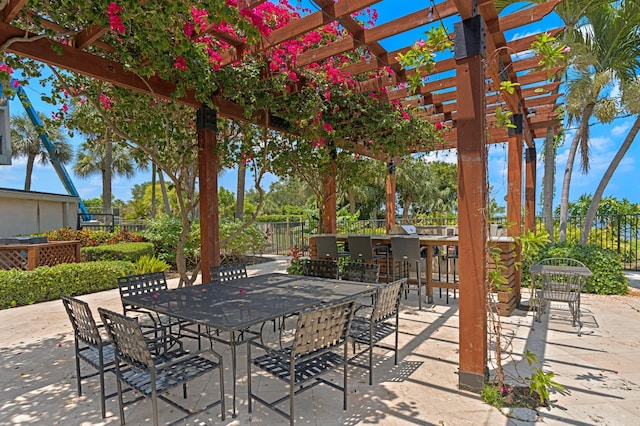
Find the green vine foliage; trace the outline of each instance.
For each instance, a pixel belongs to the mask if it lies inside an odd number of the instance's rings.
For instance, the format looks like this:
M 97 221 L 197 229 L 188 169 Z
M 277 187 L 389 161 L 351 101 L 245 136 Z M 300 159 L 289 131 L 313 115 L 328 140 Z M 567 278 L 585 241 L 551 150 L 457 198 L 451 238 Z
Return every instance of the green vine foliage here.
M 252 120 L 258 115 L 273 115 L 282 120 L 289 131 L 316 148 L 328 141 L 345 141 L 345 145 L 364 143 L 374 153 L 397 155 L 409 153 L 410 149 L 428 152 L 439 138 L 432 124 L 415 114 L 412 109 L 380 100 L 387 88 L 366 92 L 358 89 L 358 83 L 378 78 L 393 78 L 393 72 L 390 68 L 354 76 L 336 76 L 332 73 L 350 63 L 358 62 L 369 53 L 363 48 L 303 67 L 296 67 L 294 58 L 286 58 L 280 63 L 287 70 L 273 69 L 272 59 L 266 53 L 246 50 L 244 55 L 231 64 L 218 68 L 212 64 L 203 45 L 185 35 L 184 24 L 193 20 L 193 2 L 182 0 L 163 3 L 160 9 L 156 3 L 133 0 L 117 1 L 117 18 L 121 19 L 122 29 L 114 30 L 113 26 L 101 38 L 115 49 L 111 51 L 90 47 L 91 52 L 123 65 L 125 69 L 142 77 L 163 79 L 176 84 L 172 98 L 178 99 L 188 93 L 213 108 L 212 94 L 220 96 L 242 105 L 246 119 Z M 37 18 L 28 14 L 26 10 L 38 10 L 41 15 L 74 31 L 94 25 L 109 28 L 109 0 L 87 1 L 62 0 L 54 3 L 44 0 L 34 0 L 13 23 L 38 34 L 47 34 L 64 43 L 64 36 L 57 35 Z M 251 44 L 259 40 L 259 30 L 224 0 L 203 0 L 197 3 L 197 8 L 207 12 L 208 23 L 228 26 Z M 42 65 L 3 53 L 0 59 L 23 73 L 24 81 L 42 77 Z M 103 84 L 93 83 L 94 100 L 100 91 L 114 101 L 125 103 L 126 91 Z M 444 28 L 429 31 L 428 49 L 451 47 Z M 64 90 L 56 90 L 45 99 L 57 105 L 68 100 Z M 335 41 L 340 33 L 325 32 L 313 48 Z M 422 59 L 414 58 L 417 62 L 429 60 L 424 49 Z M 149 120 L 147 127 L 157 127 L 157 120 Z M 205 36 L 197 26 L 195 30 L 197 37 Z M 86 85 L 70 83 L 77 89 Z M 193 111 L 188 118 L 193 121 Z M 130 111 L 141 111 L 133 107 Z
M 405 70 L 413 69 L 416 72 L 408 76 L 408 85 L 412 93 L 416 93 L 418 89 L 422 84 L 422 78 L 431 72 L 435 63 L 435 54 L 441 52 L 452 49 L 453 44 L 448 35 L 447 30 L 444 26 L 440 25 L 432 28 L 425 32 L 426 40 L 419 40 L 404 54 L 400 53 L 397 59 Z

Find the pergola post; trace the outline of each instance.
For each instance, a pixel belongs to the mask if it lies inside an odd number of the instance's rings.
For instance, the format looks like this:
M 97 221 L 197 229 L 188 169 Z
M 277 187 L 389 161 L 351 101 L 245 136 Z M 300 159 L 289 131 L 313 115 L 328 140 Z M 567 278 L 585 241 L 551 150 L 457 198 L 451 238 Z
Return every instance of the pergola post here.
M 201 106 L 197 111 L 198 164 L 199 168 L 199 193 L 201 241 L 201 262 L 202 282 L 211 282 L 209 267 L 220 264 L 219 221 L 218 206 L 218 155 L 216 151 L 217 141 L 216 137 L 217 127 L 217 120 L 216 111 L 205 106 Z
M 485 115 L 485 76 L 483 59 L 486 50 L 485 39 L 486 30 L 483 17 L 477 14 L 454 25 L 456 45 L 455 51 L 458 113 L 456 122 L 457 132 L 458 166 L 459 257 L 465 261 L 459 263 L 460 292 L 459 307 L 459 387 L 480 391 L 488 376 L 487 367 L 487 240 L 488 234 L 486 214 L 488 193 Z
M 393 158 L 387 163 L 386 174 L 386 205 L 385 203 L 386 231 L 389 234 L 393 225 L 395 225 L 396 188 L 396 165 Z
M 336 187 L 336 162 L 334 154 L 335 147 L 331 147 L 332 151 L 331 156 L 332 156 L 329 173 L 323 177 L 323 216 L 322 214 L 323 230 L 324 233 L 333 234 L 337 233 L 337 225 L 336 216 L 337 212 Z
M 525 171 L 525 223 L 524 227 L 526 231 L 535 232 L 535 216 L 536 194 L 536 147 L 526 148 L 525 161 L 526 166 Z
M 508 235 L 514 237 L 520 237 L 522 232 L 522 215 L 523 149 L 523 114 L 518 113 L 511 116 L 511 121 L 515 128 L 508 128 L 508 180 L 507 203 L 507 220 L 510 226 L 508 230 Z M 520 287 L 521 273 L 520 268 L 515 268 L 513 292 L 516 298 L 516 303 L 520 304 L 520 299 L 521 285 Z M 521 254 L 520 246 L 516 244 L 515 251 L 515 261 L 517 265 L 520 262 Z

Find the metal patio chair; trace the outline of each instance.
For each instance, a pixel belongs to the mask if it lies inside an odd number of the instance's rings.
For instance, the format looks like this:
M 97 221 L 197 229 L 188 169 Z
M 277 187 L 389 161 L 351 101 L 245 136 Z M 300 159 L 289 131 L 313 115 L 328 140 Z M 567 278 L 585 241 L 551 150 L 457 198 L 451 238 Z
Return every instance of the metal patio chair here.
M 305 259 L 303 265 L 303 275 L 317 277 L 321 278 L 338 279 L 339 277 L 339 270 L 337 261 L 333 260 L 327 260 Z
M 113 397 L 116 393 L 105 395 L 105 382 L 104 378 L 105 372 L 115 372 L 115 361 L 114 352 L 110 341 L 102 338 L 99 329 L 103 325 L 97 325 L 94 319 L 88 304 L 81 300 L 62 294 L 61 299 L 68 315 L 74 331 L 76 373 L 78 396 L 82 396 L 82 380 L 99 375 L 100 384 L 101 410 L 102 419 L 106 417 L 106 399 Z M 92 367 L 95 371 L 85 375 L 81 373 L 81 361 Z
M 352 262 L 348 262 L 344 264 L 341 278 L 346 280 L 370 283 L 378 283 L 380 274 L 380 265 L 375 263 Z
M 404 278 L 393 282 L 385 284 L 376 291 L 372 309 L 358 309 L 353 319 L 349 335 L 352 340 L 354 356 L 349 359 L 349 364 L 369 370 L 369 384 L 373 385 L 373 347 L 379 347 L 394 351 L 394 365 L 398 364 L 398 342 L 399 320 L 399 309 L 402 291 L 408 279 Z M 394 345 L 380 343 L 380 341 L 394 334 Z M 357 359 L 367 351 L 369 363 L 365 364 Z M 363 350 L 356 352 L 356 345 L 363 345 L 367 347 Z M 367 315 L 361 315 L 362 311 Z
M 254 341 L 250 341 L 247 349 L 248 393 L 248 407 L 251 414 L 253 400 L 262 404 L 288 419 L 292 426 L 295 421 L 295 396 L 322 383 L 326 384 L 343 392 L 343 411 L 347 406 L 347 381 L 348 377 L 347 350 L 348 336 L 354 308 L 354 301 L 337 304 L 324 305 L 300 312 L 298 316 L 296 331 L 291 345 L 282 349 L 275 349 Z M 252 365 L 289 385 L 288 394 L 270 402 L 256 394 L 252 388 Z M 322 377 L 326 373 L 339 369 L 343 368 L 343 383 L 340 385 Z M 258 348 L 265 353 L 252 359 L 252 347 Z M 277 406 L 286 401 L 290 402 L 288 412 Z M 269 387 L 269 394 L 274 392 Z
M 192 353 L 185 351 L 180 347 L 165 352 L 159 355 L 154 353 L 153 349 L 146 340 L 137 320 L 99 307 L 99 313 L 113 343 L 115 352 L 115 364 L 121 425 L 125 425 L 124 407 L 150 397 L 152 404 L 152 422 L 154 426 L 159 424 L 157 398 L 162 400 L 185 414 L 179 421 L 181 421 L 219 405 L 221 406 L 221 418 L 225 419 L 223 368 L 223 358 L 211 348 Z M 187 382 L 218 369 L 219 373 L 220 398 L 200 410 L 194 411 L 179 404 L 168 397 L 168 391 L 182 385 L 184 398 L 187 399 Z M 123 383 L 140 393 L 139 397 L 125 403 L 123 397 Z M 162 340 L 173 336 L 162 336 Z M 210 355 L 213 359 L 204 355 Z
M 199 341 L 200 337 L 199 326 L 180 320 L 176 318 L 145 309 L 138 308 L 125 302 L 124 298 L 135 295 L 141 294 L 154 293 L 169 290 L 164 272 L 156 272 L 154 273 L 141 274 L 119 277 L 117 281 L 123 309 L 124 315 L 135 316 L 138 320 L 142 328 L 147 332 L 152 333 L 157 337 L 162 334 L 169 333 L 173 333 L 173 327 L 177 328 L 174 334 L 183 337 L 195 338 Z M 192 326 L 197 326 L 197 330 L 188 329 Z
M 241 262 L 235 262 L 231 263 L 224 263 L 220 265 L 214 266 L 210 266 L 209 271 L 210 269 L 211 281 L 213 283 L 222 283 L 236 280 L 241 279 L 249 277 L 248 276 L 245 263 Z
M 572 325 L 578 327 L 578 335 L 580 336 L 582 327 L 580 307 L 580 295 L 583 287 L 592 273 L 583 263 L 577 260 L 568 258 L 547 258 L 530 267 L 530 271 L 532 279 L 532 305 L 536 310 L 536 321 L 540 323 L 542 314 L 549 310 L 550 302 L 563 302 L 568 304 L 572 319 Z

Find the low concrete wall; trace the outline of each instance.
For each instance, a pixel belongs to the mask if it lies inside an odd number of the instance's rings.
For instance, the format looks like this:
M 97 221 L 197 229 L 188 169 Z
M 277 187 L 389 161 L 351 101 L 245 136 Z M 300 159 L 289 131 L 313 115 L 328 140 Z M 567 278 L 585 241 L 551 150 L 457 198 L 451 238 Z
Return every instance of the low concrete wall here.
M 44 232 L 65 227 L 77 228 L 77 223 L 79 198 L 71 196 L 9 189 L 0 189 L 0 237 L 9 237 Z

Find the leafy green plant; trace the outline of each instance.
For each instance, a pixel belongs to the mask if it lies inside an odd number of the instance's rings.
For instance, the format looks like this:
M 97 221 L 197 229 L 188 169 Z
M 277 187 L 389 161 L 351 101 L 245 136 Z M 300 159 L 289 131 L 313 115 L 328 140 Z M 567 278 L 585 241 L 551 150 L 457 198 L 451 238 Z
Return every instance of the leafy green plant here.
M 524 378 L 529 381 L 530 395 L 537 393 L 541 403 L 549 401 L 550 391 L 553 389 L 560 391 L 564 391 L 565 387 L 559 383 L 558 383 L 553 380 L 554 376 L 554 372 L 546 372 L 536 366 L 532 365 L 539 362 L 535 354 L 527 350 L 525 353 L 525 357 L 529 366 L 533 366 L 534 370 L 531 376 Z
M 149 241 L 153 243 L 155 250 L 155 255 L 171 265 L 176 265 L 178 240 L 183 228 L 181 219 L 177 216 L 162 215 L 148 222 L 147 227 L 143 234 Z M 196 221 L 193 225 L 186 239 L 184 247 L 184 253 L 187 267 L 192 268 L 198 263 L 200 256 L 200 230 L 199 225 Z
M 291 260 L 289 265 L 286 270 L 288 274 L 299 275 L 303 275 L 303 264 L 302 251 L 298 247 L 294 247 L 289 250 L 289 256 L 291 256 Z
M 234 260 L 238 260 L 242 259 L 244 255 L 252 253 L 263 253 L 265 242 L 265 234 L 253 223 L 232 238 L 228 238 L 237 232 L 244 223 L 241 221 L 232 219 L 220 220 L 220 227 L 221 253 L 224 257 Z
M 564 243 L 546 247 L 541 250 L 536 257 L 531 259 L 531 264 L 548 257 L 564 257 L 576 259 L 584 263 L 592 272 L 593 276 L 588 279 L 583 291 L 587 293 L 604 294 L 610 295 L 615 294 L 626 294 L 628 291 L 628 286 L 622 266 L 622 260 L 619 254 L 611 250 L 592 245 L 582 246 L 576 243 Z
M 499 127 L 508 128 L 516 128 L 516 126 L 512 123 L 510 117 L 514 114 L 509 111 L 503 111 L 499 105 L 495 110 L 495 126 Z
M 131 262 L 123 261 L 99 261 L 93 262 L 72 263 L 41 267 L 31 271 L 13 270 L 5 271 L 0 269 L 0 309 L 4 309 L 58 299 L 61 294 L 76 295 L 82 295 L 110 289 L 117 288 L 117 277 L 135 274 L 135 267 Z
M 500 90 L 506 92 L 510 94 L 514 94 L 515 92 L 515 88 L 521 84 L 517 83 L 514 83 L 508 80 L 504 81 L 500 81 Z
M 142 255 L 134 264 L 139 274 L 143 274 L 157 272 L 162 272 L 166 271 L 170 269 L 170 265 L 165 261 L 154 256 Z
M 422 84 L 423 75 L 430 73 L 435 65 L 435 53 L 444 51 L 452 48 L 453 44 L 448 35 L 447 29 L 442 25 L 431 28 L 425 32 L 426 40 L 419 40 L 404 54 L 400 53 L 397 58 L 404 69 L 414 69 L 415 73 L 408 75 L 408 85 L 412 93 L 415 93 Z
M 106 244 L 94 247 L 85 247 L 81 248 L 81 252 L 82 258 L 88 261 L 111 260 L 124 260 L 132 262 L 136 262 L 142 256 L 154 256 L 154 248 L 153 243 L 145 242 L 131 243 Z
M 494 383 L 485 383 L 481 390 L 481 397 L 484 402 L 490 405 L 500 409 L 504 406 L 504 397 L 500 386 Z

